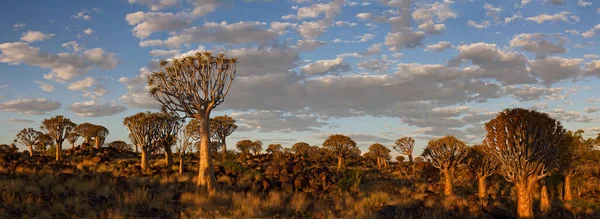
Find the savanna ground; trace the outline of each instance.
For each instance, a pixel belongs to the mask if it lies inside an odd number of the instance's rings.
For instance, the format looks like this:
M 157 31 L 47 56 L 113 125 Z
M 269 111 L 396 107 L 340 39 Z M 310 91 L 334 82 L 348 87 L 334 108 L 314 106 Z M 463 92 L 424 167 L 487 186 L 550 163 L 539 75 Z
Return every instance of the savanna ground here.
M 391 163 L 385 168 L 378 170 L 375 163 L 362 157 L 356 157 L 347 161 L 348 168 L 343 171 L 336 171 L 336 160 L 321 153 L 299 155 L 287 152 L 272 154 L 251 155 L 229 154 L 227 162 L 221 162 L 215 158 L 215 168 L 218 184 L 217 192 L 213 194 L 200 194 L 196 189 L 198 155 L 192 153 L 186 156 L 183 173 L 179 174 L 178 158 L 170 171 L 166 169 L 163 155 L 152 156 L 150 169 L 140 171 L 140 154 L 105 147 L 100 149 L 78 147 L 64 151 L 64 161 L 56 162 L 52 156 L 37 155 L 30 157 L 28 153 L 3 151 L 0 157 L 0 218 L 342 218 L 511 218 L 515 213 L 515 192 L 512 185 L 496 174 L 488 178 L 488 202 L 483 206 L 477 196 L 476 178 L 460 165 L 454 181 L 456 197 L 448 198 L 443 197 L 439 171 L 426 161 L 416 161 L 414 165 Z M 600 218 L 600 162 L 587 164 L 584 171 L 573 179 L 574 200 L 569 202 L 561 201 L 561 179 L 557 176 L 550 177 L 549 188 L 553 208 L 549 218 Z M 538 211 L 539 193 L 534 195 L 534 211 Z

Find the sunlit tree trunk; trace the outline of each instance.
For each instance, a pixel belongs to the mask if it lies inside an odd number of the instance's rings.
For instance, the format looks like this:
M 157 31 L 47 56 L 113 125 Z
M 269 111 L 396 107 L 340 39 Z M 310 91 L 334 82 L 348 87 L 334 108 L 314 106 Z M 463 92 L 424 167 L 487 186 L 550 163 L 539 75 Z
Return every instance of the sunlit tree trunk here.
M 410 154 L 408 155 L 409 161 L 409 165 L 413 165 L 413 158 L 412 154 Z
M 565 174 L 564 182 L 563 187 L 564 185 L 564 200 L 566 201 L 570 201 L 572 200 L 571 183 L 571 174 Z
M 183 172 L 183 167 L 185 152 L 183 151 L 181 151 L 180 154 L 179 170 L 179 172 L 180 176 Z
M 227 151 L 226 142 L 225 138 L 220 139 L 222 140 L 222 162 L 225 162 L 227 159 Z
M 75 149 L 75 142 L 71 143 L 72 147 L 72 149 Z
M 33 145 L 28 145 L 29 149 L 29 152 L 30 156 L 33 156 Z
M 483 205 L 487 205 L 487 200 L 486 181 L 486 177 L 482 176 L 483 175 L 479 175 L 477 176 L 478 184 L 478 195 L 479 199 L 482 204 Z
M 381 161 L 380 157 L 377 157 L 377 167 L 380 171 L 381 167 Z
M 101 145 L 100 147 L 100 138 L 97 137 L 93 139 L 95 139 L 95 147 L 96 149 L 100 149 Z
M 173 155 L 172 150 L 170 146 L 166 146 L 168 147 L 165 147 L 165 159 L 166 167 L 168 171 L 171 171 L 173 162 Z
M 57 141 L 56 144 L 55 148 L 56 152 L 56 161 L 58 161 L 62 160 L 62 145 L 63 141 Z
M 337 157 L 338 161 L 337 169 L 340 170 L 342 170 L 344 165 L 344 162 L 342 157 Z
M 148 162 L 149 159 L 147 150 L 143 147 L 141 149 L 141 169 L 144 170 L 147 168 Z
M 522 179 L 519 181 L 515 182 L 515 188 L 517 192 L 517 219 L 530 219 L 534 217 L 533 213 L 532 204 L 533 185 L 534 183 L 532 179 Z
M 540 189 L 541 187 L 540 196 L 540 210 L 542 214 L 546 216 L 551 210 L 551 205 L 549 196 L 548 191 L 546 180 L 545 179 L 540 181 Z
M 199 116 L 196 118 L 200 123 L 200 146 L 199 153 L 200 151 L 199 162 L 199 175 L 197 185 L 202 190 L 206 189 L 207 191 L 211 192 L 215 190 L 216 179 L 213 170 L 212 160 L 210 154 L 210 129 L 208 117 L 203 117 Z
M 453 181 L 452 183 L 453 177 L 453 171 L 448 169 L 442 169 L 442 173 L 444 177 L 444 195 L 448 197 L 452 196 L 454 195 L 453 190 Z

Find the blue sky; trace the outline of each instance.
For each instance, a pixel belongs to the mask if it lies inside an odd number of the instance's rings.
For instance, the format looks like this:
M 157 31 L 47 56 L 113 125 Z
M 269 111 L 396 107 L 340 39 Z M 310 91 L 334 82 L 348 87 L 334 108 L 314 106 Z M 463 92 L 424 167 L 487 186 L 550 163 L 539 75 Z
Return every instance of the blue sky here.
M 158 104 L 146 95 L 145 76 L 156 69 L 158 61 L 205 50 L 224 53 L 239 59 L 237 75 L 229 95 L 212 115 L 232 115 L 241 126 L 228 140 L 229 146 L 242 139 L 262 140 L 265 144 L 280 143 L 287 147 L 300 140 L 319 146 L 329 134 L 342 133 L 354 138 L 364 152 L 371 143 L 379 142 L 390 147 L 397 138 L 410 135 L 417 139 L 416 154 L 420 153 L 428 140 L 450 134 L 472 143 L 480 142 L 484 133 L 482 124 L 492 118 L 496 112 L 509 107 L 524 107 L 543 111 L 560 120 L 569 129 L 584 129 L 590 138 L 599 132 L 600 88 L 600 57 L 598 51 L 600 3 L 589 0 L 524 0 L 510 1 L 456 0 L 433 1 L 399 0 L 322 0 L 247 0 L 229 1 L 207 0 L 128 0 L 94 1 L 68 0 L 58 1 L 4 0 L 0 9 L 0 121 L 0 142 L 10 143 L 20 129 L 31 127 L 38 128 L 42 119 L 63 114 L 77 123 L 89 122 L 106 126 L 111 132 L 106 141 L 127 140 L 128 131 L 122 126 L 123 118 L 140 111 L 158 109 Z

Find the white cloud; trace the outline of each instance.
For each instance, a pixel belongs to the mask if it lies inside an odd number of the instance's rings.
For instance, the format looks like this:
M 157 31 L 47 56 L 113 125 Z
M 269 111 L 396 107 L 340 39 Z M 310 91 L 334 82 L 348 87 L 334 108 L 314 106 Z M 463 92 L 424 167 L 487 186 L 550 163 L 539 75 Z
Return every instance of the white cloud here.
M 517 12 L 517 13 L 509 17 L 505 17 L 504 22 L 506 24 L 510 23 L 518 19 L 522 19 L 523 17 L 520 12 Z
M 306 39 L 302 39 L 304 40 L 298 40 L 298 42 L 296 46 L 297 47 L 299 51 L 303 51 L 305 52 L 309 51 L 313 51 L 319 47 L 325 44 L 327 42 L 322 41 Z
M 41 89 L 47 92 L 53 92 L 55 89 L 54 85 L 46 83 L 39 81 L 33 81 L 37 84 L 39 84 L 40 88 Z
M 178 49 L 175 49 L 171 50 L 152 50 L 150 51 L 150 55 L 154 57 L 159 57 L 168 58 L 173 57 L 178 54 L 180 54 L 180 50 Z
M 237 112 L 233 112 L 231 115 L 239 124 L 243 129 L 237 131 L 247 131 L 270 132 L 277 132 L 286 133 L 293 132 L 316 131 L 327 124 L 319 119 L 318 117 L 313 114 L 307 114 L 300 112 L 288 113 L 283 111 L 259 110 L 261 111 Z
M 533 21 L 541 24 L 542 23 L 547 21 L 556 22 L 560 21 L 567 22 L 574 22 L 579 21 L 577 17 L 570 16 L 571 14 L 570 12 L 564 11 L 559 13 L 558 13 L 550 15 L 551 14 L 542 14 L 535 16 L 526 18 L 526 20 Z
M 520 48 L 526 51 L 533 52 L 537 55 L 543 57 L 548 54 L 563 53 L 567 51 L 563 44 L 566 43 L 566 38 L 553 35 L 549 35 L 541 33 L 533 33 L 531 34 L 527 33 L 519 34 L 514 36 L 510 42 L 510 46 Z M 555 42 L 551 41 L 553 38 Z
M 22 63 L 43 68 L 51 69 L 52 71 L 44 76 L 44 78 L 54 80 L 60 82 L 64 82 L 70 80 L 75 77 L 84 75 L 95 67 L 102 69 L 114 69 L 119 62 L 114 53 L 109 53 L 100 48 L 96 48 L 87 50 L 81 55 L 66 53 L 52 54 L 41 52 L 39 48 L 33 47 L 27 43 L 21 42 L 8 43 L 0 44 L 0 63 L 18 64 Z
M 337 21 L 333 24 L 336 26 L 341 27 L 353 27 L 358 25 L 359 24 L 347 21 Z
M 91 35 L 93 32 L 93 30 L 89 28 L 86 29 L 82 32 L 87 35 Z
M 358 67 L 359 69 L 371 72 L 380 73 L 380 74 L 385 73 L 390 69 L 391 63 L 387 58 L 384 58 L 380 59 L 371 59 L 359 62 Z
M 352 67 L 343 60 L 343 58 L 338 57 L 338 58 L 331 60 L 320 60 L 310 64 L 301 67 L 301 71 L 306 74 L 309 75 L 320 75 L 324 74 L 333 73 L 347 72 L 352 70 Z
M 478 23 L 472 20 L 468 20 L 467 24 L 472 27 L 475 28 L 480 29 L 484 29 L 490 26 L 491 23 L 488 21 L 484 21 L 480 23 Z
M 292 29 L 296 28 L 297 24 L 296 23 L 284 22 L 271 22 L 270 27 L 271 25 L 271 29 L 281 35 L 286 33 L 288 29 Z
M 129 25 L 134 26 L 133 31 L 133 35 L 139 38 L 144 38 L 149 37 L 152 33 L 164 31 L 174 31 L 189 27 L 190 25 L 190 21 L 187 16 L 177 15 L 172 13 L 156 12 L 143 12 L 139 11 L 134 13 L 127 14 L 125 18 Z
M 177 4 L 179 0 L 128 0 L 129 4 L 135 4 L 135 3 L 143 5 L 149 8 L 149 9 L 153 11 L 157 11 L 171 7 Z
M 581 64 L 585 61 L 582 59 L 571 59 L 556 57 L 547 57 L 543 59 L 534 60 L 530 62 L 531 73 L 542 80 L 544 84 L 548 85 L 553 84 L 566 79 L 574 79 L 578 77 L 582 73 Z
M 52 38 L 55 34 L 46 34 L 42 32 L 38 31 L 29 31 L 25 33 L 24 33 L 20 39 L 21 41 L 25 41 L 31 43 L 35 42 L 42 41 Z
M 362 36 L 358 36 L 359 40 L 359 42 L 366 42 L 371 40 L 376 36 L 372 34 L 363 34 Z
M 588 107 L 583 110 L 587 113 L 594 113 L 600 111 L 600 107 Z
M 24 119 L 10 119 L 7 121 L 14 123 L 26 123 L 26 124 L 35 122 L 34 120 Z
M 425 49 L 425 51 L 429 51 L 440 52 L 444 51 L 444 50 L 452 47 L 452 43 L 451 43 L 447 41 L 441 41 L 435 44 L 428 45 Z
M 42 98 L 38 99 L 18 99 L 5 102 L 0 104 L 0 110 L 11 112 L 16 112 L 20 114 L 29 115 L 43 115 L 49 112 L 59 109 L 61 105 L 60 103 Z
M 391 51 L 397 51 L 403 48 L 414 48 L 423 44 L 421 43 L 425 37 L 425 32 L 413 32 L 409 31 L 407 32 L 391 32 L 386 35 L 384 42 L 385 45 L 389 46 Z
M 321 14 L 325 14 L 325 17 L 331 19 L 341 12 L 341 7 L 344 1 L 342 0 L 334 0 L 329 3 L 325 4 L 314 4 L 310 6 L 302 7 L 297 10 L 296 18 L 300 20 L 308 18 L 316 18 L 320 16 Z
M 74 41 L 69 41 L 71 42 L 64 43 L 63 42 L 62 47 L 66 48 L 70 48 L 71 49 L 75 52 L 77 52 L 81 51 L 82 48 L 81 48 L 79 44 Z
M 591 29 L 590 30 L 583 33 L 582 34 L 583 37 L 588 38 L 596 36 L 600 31 L 600 24 L 599 24 L 595 26 Z
M 73 104 L 68 107 L 68 109 L 77 115 L 83 117 L 96 117 L 111 116 L 124 111 L 127 109 L 126 107 L 107 103 L 103 104 L 98 103 L 94 101 L 87 102 L 78 102 Z
M 593 5 L 592 2 L 587 2 L 583 0 L 578 0 L 578 5 L 582 7 L 585 7 Z
M 26 25 L 25 23 L 16 23 L 13 25 L 13 29 L 14 28 L 18 30 L 19 29 L 23 29 Z
M 94 78 L 87 76 L 89 77 L 85 77 L 83 80 L 71 83 L 68 87 L 69 90 L 78 91 L 84 91 L 90 88 L 96 84 L 96 80 Z
M 90 13 L 88 12 L 89 11 L 83 10 L 72 16 L 74 18 L 84 20 L 90 20 L 91 18 Z
M 217 23 L 209 22 L 201 26 L 193 27 L 182 30 L 181 32 L 173 33 L 172 36 L 165 40 L 152 40 L 140 42 L 140 46 L 144 47 L 151 46 L 157 46 L 178 47 L 184 44 L 201 42 L 206 43 L 227 43 L 234 44 L 259 43 L 275 39 L 276 39 L 278 35 L 275 31 L 259 28 L 265 25 L 265 23 L 257 22 L 242 22 L 230 24 L 226 22 Z
M 586 54 L 582 56 L 584 57 L 582 58 L 589 59 L 600 59 L 600 55 L 596 54 Z

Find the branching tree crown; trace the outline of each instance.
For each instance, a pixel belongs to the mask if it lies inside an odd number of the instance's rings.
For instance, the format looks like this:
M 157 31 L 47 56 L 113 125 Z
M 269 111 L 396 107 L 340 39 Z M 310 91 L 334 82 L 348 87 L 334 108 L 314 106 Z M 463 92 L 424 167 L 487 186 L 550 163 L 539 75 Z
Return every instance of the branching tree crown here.
M 468 149 L 465 143 L 458 139 L 453 136 L 447 136 L 439 139 L 430 140 L 422 155 L 423 156 L 431 159 L 433 166 L 439 169 L 450 169 L 454 168 L 466 157 L 468 153 Z
M 75 128 L 76 124 L 69 119 L 62 116 L 56 116 L 49 119 L 45 119 L 42 123 L 41 129 L 47 134 L 52 137 L 55 142 L 56 156 L 56 160 L 61 160 L 62 158 L 61 152 L 62 148 L 62 144 L 65 139 L 67 134 L 69 133 Z
M 415 142 L 415 140 L 411 137 L 402 137 L 404 138 L 397 139 L 394 146 L 393 145 L 393 149 L 402 154 L 405 155 L 409 156 L 409 162 L 411 163 L 413 162 L 412 155 Z
M 490 155 L 485 151 L 485 147 L 481 145 L 477 145 L 470 148 L 468 154 L 466 158 L 467 167 L 469 171 L 475 174 L 479 177 L 487 177 L 492 175 L 498 167 L 498 163 L 496 159 Z
M 270 144 L 266 150 L 267 154 L 268 153 L 274 154 L 282 151 L 283 149 L 282 145 L 280 144 Z
M 33 155 L 33 147 L 38 144 L 41 139 L 40 138 L 40 137 L 43 133 L 32 128 L 26 128 L 21 131 L 17 134 L 17 138 L 14 140 L 17 142 L 27 146 L 29 150 L 30 155 Z

